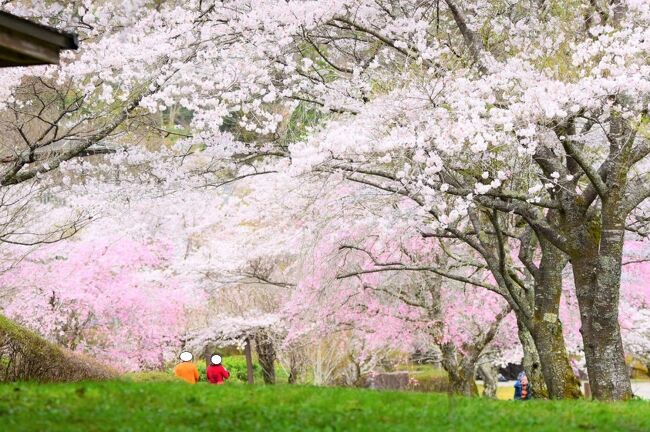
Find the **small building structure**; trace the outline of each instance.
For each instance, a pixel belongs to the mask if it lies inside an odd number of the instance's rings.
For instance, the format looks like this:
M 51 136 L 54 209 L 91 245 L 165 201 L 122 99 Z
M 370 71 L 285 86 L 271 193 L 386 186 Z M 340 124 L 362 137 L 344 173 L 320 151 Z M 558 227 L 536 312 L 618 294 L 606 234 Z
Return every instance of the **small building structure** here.
M 78 49 L 78 40 L 76 35 L 60 31 L 54 28 L 35 23 L 26 19 L 15 16 L 6 12 L 0 11 L 0 67 L 9 67 L 51 64 L 59 64 L 60 51 Z

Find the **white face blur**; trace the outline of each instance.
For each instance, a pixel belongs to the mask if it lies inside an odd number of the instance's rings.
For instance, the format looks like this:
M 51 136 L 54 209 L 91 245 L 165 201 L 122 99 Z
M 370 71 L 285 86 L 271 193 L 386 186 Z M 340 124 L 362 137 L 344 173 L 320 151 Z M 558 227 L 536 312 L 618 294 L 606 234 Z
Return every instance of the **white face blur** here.
M 217 365 L 221 364 L 222 359 L 220 355 L 213 355 L 211 358 L 212 365 L 213 364 Z
M 186 361 L 191 361 L 193 357 L 191 353 L 189 352 L 184 352 L 180 354 L 180 359 L 183 361 L 188 362 Z

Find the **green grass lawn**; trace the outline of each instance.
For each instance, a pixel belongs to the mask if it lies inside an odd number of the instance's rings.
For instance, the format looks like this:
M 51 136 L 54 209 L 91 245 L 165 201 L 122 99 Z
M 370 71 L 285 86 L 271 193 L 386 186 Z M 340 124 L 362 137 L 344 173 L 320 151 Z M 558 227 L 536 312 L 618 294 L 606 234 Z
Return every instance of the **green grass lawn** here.
M 0 430 L 7 431 L 304 431 L 316 430 L 339 431 L 533 431 L 601 430 L 606 431 L 650 431 L 650 403 L 639 401 L 609 404 L 583 401 L 571 402 L 533 401 L 528 402 L 496 401 L 450 397 L 444 394 L 381 392 L 369 390 L 280 385 L 276 386 L 251 386 L 232 384 L 221 386 L 202 384 L 193 386 L 179 382 L 138 382 L 116 381 L 68 384 L 0 384 Z

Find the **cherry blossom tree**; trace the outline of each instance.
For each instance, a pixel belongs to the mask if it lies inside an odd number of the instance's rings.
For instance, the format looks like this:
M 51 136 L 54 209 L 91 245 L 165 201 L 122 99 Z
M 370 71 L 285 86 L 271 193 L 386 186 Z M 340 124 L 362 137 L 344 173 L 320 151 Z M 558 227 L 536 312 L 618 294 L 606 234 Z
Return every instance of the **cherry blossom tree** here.
M 407 244 L 391 241 L 376 235 L 365 236 L 359 226 L 352 226 L 347 233 L 329 234 L 327 242 L 319 245 L 317 262 L 328 262 L 335 273 L 327 269 L 315 269 L 311 276 L 299 282 L 297 291 L 288 305 L 290 313 L 306 316 L 308 321 L 323 328 L 324 332 L 339 328 L 357 331 L 367 340 L 366 349 L 371 352 L 387 345 L 407 351 L 413 350 L 415 342 L 425 337 L 432 343 L 440 347 L 443 367 L 448 372 L 452 391 L 469 395 L 477 394 L 474 378 L 479 359 L 496 336 L 500 323 L 511 310 L 496 295 L 478 287 L 466 288 L 445 279 L 439 273 L 447 266 L 441 262 L 443 253 L 431 255 L 430 246 L 417 234 Z M 511 331 L 510 340 L 502 344 L 505 353 L 513 346 Z M 434 265 L 427 265 L 427 256 Z
M 147 245 L 127 238 L 117 239 L 90 237 L 79 240 L 60 242 L 32 253 L 13 268 L 2 275 L 2 284 L 14 289 L 15 293 L 4 309 L 5 315 L 35 330 L 48 339 L 70 349 L 88 352 L 123 370 L 135 370 L 163 366 L 184 330 L 187 308 L 197 305 L 196 294 L 169 270 L 170 250 L 164 243 Z
M 170 146 L 155 144 L 158 154 L 149 161 L 148 185 L 185 176 L 177 170 L 154 169 L 163 154 L 176 161 L 196 163 L 190 171 L 208 187 L 224 187 L 231 181 L 275 172 L 328 174 L 412 202 L 417 210 L 403 216 L 427 238 L 449 239 L 463 243 L 494 281 L 480 283 L 501 296 L 514 311 L 532 382 L 544 381 L 552 397 L 577 397 L 577 386 L 567 356 L 559 314 L 563 270 L 570 263 L 576 288 L 586 363 L 595 398 L 624 399 L 631 397 L 618 314 L 626 230 L 643 231 L 648 216 L 639 208 L 649 196 L 647 122 L 648 75 L 646 58 L 650 9 L 644 1 L 579 2 L 571 7 L 533 0 L 513 4 L 501 1 L 380 2 L 364 0 L 303 1 L 150 2 L 144 1 L 77 5 L 20 1 L 10 5 L 11 11 L 80 32 L 82 42 L 80 52 L 65 55 L 62 67 L 8 73 L 3 87 L 6 136 L 11 136 L 0 184 L 6 186 L 36 178 L 79 156 L 115 151 L 115 147 L 131 147 L 135 136 L 178 136 L 176 129 L 151 120 L 175 106 L 191 111 L 190 132 Z M 313 111 L 321 120 L 317 128 L 302 130 L 294 140 L 286 138 L 297 115 Z M 137 156 L 123 152 L 110 159 L 116 164 Z M 541 366 L 541 377 L 535 377 L 534 365 Z M 375 202 L 394 204 L 383 196 Z
M 487 231 L 476 223 L 481 212 L 493 215 L 487 226 L 498 224 L 507 214 L 529 227 L 540 245 L 555 255 L 566 255 L 572 265 L 581 312 L 587 362 L 594 396 L 603 399 L 624 399 L 632 396 L 623 354 L 618 315 L 623 236 L 628 218 L 648 195 L 645 163 L 649 148 L 643 132 L 646 108 L 645 39 L 632 30 L 647 28 L 648 11 L 645 2 L 613 2 L 605 7 L 588 3 L 561 12 L 540 2 L 512 5 L 496 2 L 469 3 L 446 0 L 433 7 L 416 2 L 380 5 L 369 2 L 333 2 L 305 11 L 305 4 L 288 4 L 278 26 L 262 26 L 262 18 L 269 19 L 267 7 L 253 8 L 242 19 L 255 34 L 249 37 L 261 43 L 279 33 L 285 38 L 267 53 L 292 73 L 294 97 L 343 114 L 319 135 L 290 149 L 294 165 L 310 168 L 321 166 L 349 173 L 349 177 L 416 199 L 432 214 L 434 228 L 453 232 L 449 224 L 466 217 L 477 233 Z M 550 298 L 550 306 L 520 311 L 535 333 L 551 335 L 559 342 L 557 315 L 558 284 L 554 283 L 547 293 L 540 283 L 538 299 Z M 505 273 L 506 296 L 525 288 Z M 487 262 L 497 273 L 499 252 Z M 557 377 L 567 376 L 564 358 Z

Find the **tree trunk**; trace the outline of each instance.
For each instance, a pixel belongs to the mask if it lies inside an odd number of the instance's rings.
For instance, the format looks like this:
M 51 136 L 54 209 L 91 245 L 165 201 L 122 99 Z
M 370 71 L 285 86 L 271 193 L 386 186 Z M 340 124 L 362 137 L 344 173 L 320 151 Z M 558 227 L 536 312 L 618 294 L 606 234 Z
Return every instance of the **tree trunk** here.
M 290 350 L 289 357 L 289 365 L 288 384 L 295 384 L 299 377 L 301 370 L 301 363 L 299 359 L 297 354 Z
M 478 396 L 478 388 L 474 379 L 476 368 L 475 370 L 475 365 L 465 365 L 465 367 L 460 367 L 451 373 L 448 370 L 449 380 L 449 392 L 455 394 L 472 397 Z
M 489 398 L 495 399 L 497 395 L 498 380 L 497 379 L 497 370 L 493 363 L 489 362 L 482 362 L 478 367 L 478 371 L 484 383 L 483 396 Z
M 629 375 L 626 363 L 618 319 L 618 311 L 621 263 L 612 257 L 605 256 L 601 253 L 601 257 L 585 257 L 575 260 L 573 266 L 575 284 L 581 318 L 581 331 L 589 380 L 593 398 L 601 400 L 626 400 L 633 397 Z
M 522 233 L 519 257 L 528 269 L 534 284 L 525 283 L 526 287 L 522 289 L 512 281 L 509 273 L 512 269 L 503 265 L 504 258 L 496 260 L 495 255 L 500 254 L 505 255 L 505 251 L 498 249 L 494 255 L 484 254 L 492 275 L 506 294 L 504 298 L 516 313 L 519 337 L 523 350 L 523 365 L 533 390 L 534 396 L 538 398 L 552 398 L 579 397 L 580 393 L 577 380 L 572 379 L 573 375 L 564 343 L 561 324 L 558 319 L 560 301 L 562 290 L 562 272 L 568 260 L 564 253 L 530 229 Z M 534 259 L 537 241 L 542 252 L 539 268 L 534 263 Z M 481 231 L 479 217 L 474 213 L 472 221 L 475 231 Z M 500 232 L 499 218 L 497 214 L 491 220 L 495 232 Z M 549 211 L 546 218 L 552 219 L 557 217 L 556 213 Z M 482 243 L 491 248 L 497 247 L 486 240 Z
M 251 347 L 250 338 L 247 338 L 245 342 L 245 355 L 247 367 L 247 384 L 254 384 L 254 376 L 252 356 L 252 352 Z
M 523 350 L 523 366 L 532 388 L 534 398 L 545 399 L 549 397 L 543 374 L 540 367 L 541 363 L 539 355 L 533 338 L 528 329 L 522 324 L 520 320 L 518 320 L 518 331 L 519 337 Z
M 568 260 L 567 256 L 544 239 L 540 239 L 540 244 L 542 251 L 542 255 L 535 281 L 534 317 L 528 326 L 538 352 L 542 374 L 551 399 L 576 399 L 581 397 L 580 382 L 575 376 L 568 357 L 562 329 L 562 324 L 559 318 L 559 307 L 562 291 L 562 274 Z
M 581 316 L 581 331 L 590 385 L 593 397 L 600 400 L 627 400 L 633 396 L 629 374 L 626 364 L 618 317 L 619 300 L 626 217 L 630 209 L 627 204 L 628 193 L 627 184 L 628 173 L 633 163 L 632 149 L 636 131 L 630 128 L 630 123 L 614 110 L 611 115 L 609 132 L 610 152 L 615 153 L 616 157 L 608 159 L 608 169 L 601 192 L 600 217 L 583 218 L 578 244 L 571 256 L 577 297 Z
M 473 356 L 463 356 L 461 359 L 461 355 L 452 343 L 446 343 L 441 346 L 442 356 L 442 363 L 443 367 L 448 374 L 449 382 L 449 392 L 455 394 L 473 397 L 478 395 L 478 389 L 474 378 L 476 370 L 476 362 L 471 360 Z
M 202 357 L 203 357 L 206 363 L 206 367 L 210 365 L 211 365 L 211 358 L 213 354 L 213 350 L 214 351 L 211 346 L 206 346 L 203 351 L 202 353 Z
M 275 374 L 275 370 L 276 352 L 271 338 L 263 332 L 261 332 L 256 335 L 255 340 L 259 363 L 262 369 L 264 382 L 267 384 L 275 384 L 276 379 Z
M 533 331 L 531 333 L 536 345 L 540 361 L 542 375 L 548 391 L 548 397 L 552 399 L 576 399 L 581 398 L 580 383 L 574 373 L 568 358 L 566 347 L 562 331 L 562 324 L 557 318 L 551 323 L 552 317 L 547 316 L 546 320 L 535 320 Z

